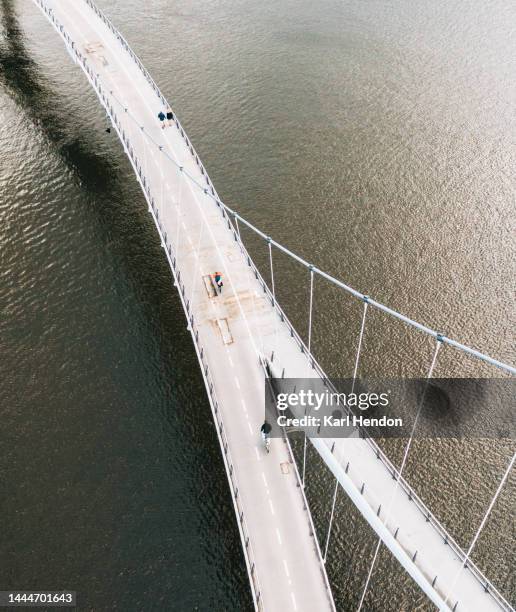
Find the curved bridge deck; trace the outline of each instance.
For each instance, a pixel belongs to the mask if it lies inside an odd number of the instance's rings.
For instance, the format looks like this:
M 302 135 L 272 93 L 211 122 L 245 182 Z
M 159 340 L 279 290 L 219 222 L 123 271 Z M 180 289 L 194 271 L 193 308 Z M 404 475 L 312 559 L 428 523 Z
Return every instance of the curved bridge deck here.
M 161 94 L 125 41 L 89 0 L 35 0 L 62 36 L 72 58 L 81 66 L 113 121 L 143 189 L 176 280 L 203 373 L 227 469 L 254 600 L 257 609 L 323 611 L 335 608 L 299 478 L 287 443 L 273 439 L 270 456 L 264 453 L 259 433 L 264 407 L 264 372 L 259 358 L 274 352 L 274 368 L 292 378 L 310 378 L 324 375 L 309 363 L 306 350 L 300 350 L 302 343 L 282 314 L 248 257 L 224 208 L 214 202 L 214 190 L 201 163 L 175 116 L 171 125 L 162 130 L 157 114 L 167 109 Z M 439 524 L 405 484 L 396 488 L 388 460 L 378 456 L 375 445 L 359 438 L 337 440 L 312 440 L 314 445 L 358 508 L 421 588 L 440 609 L 490 611 L 510 608 L 472 564 L 460 573 L 463 555 Z M 222 295 L 214 295 L 208 276 L 216 271 L 223 273 L 224 287 Z M 390 507 L 394 495 L 389 521 L 377 515 L 377 507 Z M 365 495 L 359 492 L 365 482 Z
M 120 128 L 145 176 L 145 187 L 149 186 L 154 198 L 153 214 L 159 222 L 169 258 L 175 257 L 178 280 L 185 305 L 194 317 L 195 330 L 214 389 L 209 398 L 216 398 L 228 445 L 239 510 L 243 510 L 249 544 L 244 543 L 258 607 L 273 611 L 301 610 L 322 612 L 334 608 L 303 496 L 287 446 L 281 441 L 273 441 L 269 456 L 264 452 L 260 435 L 264 403 L 264 381 L 257 344 L 269 350 L 274 334 L 274 315 L 267 298 L 245 261 L 226 220 L 212 200 L 191 184 L 159 151 L 158 145 L 208 188 L 205 176 L 176 124 L 162 130 L 157 114 L 165 108 L 135 62 L 106 25 L 85 1 L 54 0 L 44 3 L 74 44 L 73 48 L 83 57 L 120 120 Z M 222 272 L 225 286 L 221 295 L 210 298 L 205 277 L 216 271 Z M 202 454 L 202 439 L 197 446 Z

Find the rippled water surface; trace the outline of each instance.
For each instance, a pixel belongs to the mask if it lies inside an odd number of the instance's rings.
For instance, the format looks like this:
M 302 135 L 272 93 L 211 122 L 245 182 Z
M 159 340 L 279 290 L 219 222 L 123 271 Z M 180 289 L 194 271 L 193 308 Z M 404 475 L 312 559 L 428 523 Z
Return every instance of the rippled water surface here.
M 201 377 L 176 292 L 140 192 L 114 135 L 105 134 L 106 121 L 96 100 L 53 31 L 29 0 L 0 0 L 0 407 L 2 418 L 0 588 L 75 589 L 82 609 L 155 610 L 250 610 L 250 595 L 229 493 Z M 362 2 L 213 0 L 184 3 L 161 0 L 145 2 L 104 0 L 100 3 L 130 42 L 177 111 L 223 199 L 277 240 L 360 290 L 417 319 L 502 360 L 514 362 L 514 213 L 516 198 L 516 4 L 503 0 Z M 463 546 L 469 545 L 513 448 L 510 442 L 415 441 L 406 475 Z M 341 491 L 327 565 L 339 610 L 355 610 L 377 540 Z M 351 375 L 362 305 L 316 280 L 313 347 L 329 374 Z M 432 352 L 432 342 L 377 313 L 368 317 L 360 374 L 425 375 Z M 512 602 L 515 598 L 514 473 L 496 504 L 473 557 Z M 366 610 L 424 610 L 432 608 L 384 549 L 364 604 Z M 307 273 L 277 256 L 276 289 L 298 329 L 307 330 Z M 319 534 L 326 533 L 333 485 L 312 451 L 307 483 Z M 435 375 L 500 375 L 445 347 Z M 266 248 L 250 242 L 256 260 L 266 269 Z

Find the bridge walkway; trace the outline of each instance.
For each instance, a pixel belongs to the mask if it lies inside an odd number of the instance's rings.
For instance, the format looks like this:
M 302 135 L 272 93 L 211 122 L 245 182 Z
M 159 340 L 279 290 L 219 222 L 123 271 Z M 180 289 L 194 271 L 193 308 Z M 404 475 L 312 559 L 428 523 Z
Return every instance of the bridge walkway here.
M 159 151 L 159 145 L 192 176 L 203 182 L 205 178 L 175 124 L 162 129 L 157 114 L 164 109 L 150 85 L 111 31 L 85 1 L 51 0 L 44 3 L 74 42 L 74 47 L 94 70 L 101 86 L 116 111 L 126 136 L 139 160 L 151 192 L 157 195 L 156 214 L 167 242 L 173 245 L 185 299 L 194 318 L 214 386 L 238 483 L 239 504 L 243 507 L 252 553 L 251 565 L 259 591 L 259 607 L 269 611 L 305 610 L 322 612 L 333 609 L 333 603 L 303 497 L 287 446 L 281 439 L 272 441 L 270 455 L 266 454 L 261 441 L 260 430 L 264 413 L 264 377 L 260 362 L 260 352 L 273 350 L 277 337 L 276 317 L 261 286 L 244 260 L 239 247 L 214 201 L 194 187 Z M 221 295 L 210 297 L 205 277 L 216 271 L 223 272 L 224 287 Z M 197 440 L 198 452 L 203 453 L 203 440 Z M 124 114 L 123 106 L 131 113 Z

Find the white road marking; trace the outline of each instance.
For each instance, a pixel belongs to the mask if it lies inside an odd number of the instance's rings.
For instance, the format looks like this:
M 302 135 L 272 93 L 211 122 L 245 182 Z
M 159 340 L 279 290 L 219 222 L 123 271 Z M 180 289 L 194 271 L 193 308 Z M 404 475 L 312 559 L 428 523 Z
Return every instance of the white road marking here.
M 276 528 L 276 534 L 280 545 L 282 545 L 282 542 L 280 533 L 278 528 Z
M 230 355 L 228 355 L 229 362 L 232 368 L 233 366 L 234 368 L 234 363 Z
M 290 578 L 290 575 L 288 567 L 287 562 L 286 560 L 283 560 L 284 567 L 287 577 Z
M 262 460 L 261 459 L 257 448 L 255 446 L 255 451 L 257 458 L 258 461 Z
M 238 389 L 242 388 L 240 386 L 239 380 L 235 375 L 235 383 Z
M 252 427 L 251 426 L 249 422 L 248 423 L 248 427 L 251 434 L 253 433 Z
M 268 485 L 264 472 L 262 472 L 262 478 L 266 487 L 268 488 Z
M 271 510 L 272 515 L 275 515 L 273 504 L 272 505 L 272 500 L 269 499 L 270 510 Z
M 293 592 L 291 592 L 291 597 L 293 604 L 295 610 L 297 610 L 297 605 L 295 597 Z

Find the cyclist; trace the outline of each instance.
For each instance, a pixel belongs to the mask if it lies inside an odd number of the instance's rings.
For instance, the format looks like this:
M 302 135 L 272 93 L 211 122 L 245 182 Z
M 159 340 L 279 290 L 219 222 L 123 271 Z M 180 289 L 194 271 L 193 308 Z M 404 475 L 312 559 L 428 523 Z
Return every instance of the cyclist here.
M 272 427 L 269 422 L 265 419 L 265 420 L 260 429 L 264 443 L 264 444 L 268 454 L 269 451 L 270 443 L 270 433 L 272 429 Z
M 268 421 L 266 420 L 265 420 L 261 427 L 261 431 L 262 435 L 264 438 L 269 437 L 272 427 Z
M 220 272 L 215 272 L 214 277 L 215 282 L 220 294 L 222 291 L 223 284 L 222 277 L 222 276 Z

